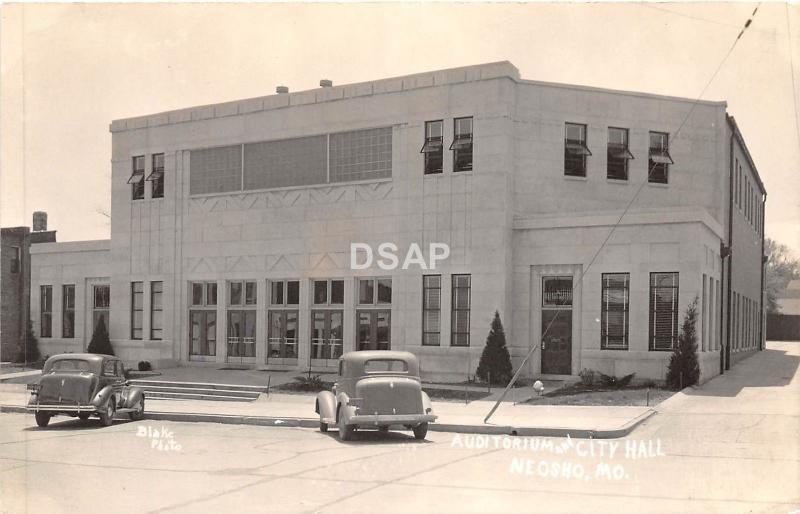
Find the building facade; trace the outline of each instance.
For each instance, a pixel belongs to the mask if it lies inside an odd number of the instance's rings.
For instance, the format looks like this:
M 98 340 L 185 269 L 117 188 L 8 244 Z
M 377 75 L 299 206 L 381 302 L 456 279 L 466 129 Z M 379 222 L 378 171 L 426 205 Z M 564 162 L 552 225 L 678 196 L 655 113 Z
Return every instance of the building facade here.
M 0 229 L 0 240 L 3 244 L 0 248 L 0 294 L 0 360 L 7 362 L 16 360 L 25 344 L 27 335 L 26 326 L 29 319 L 31 259 L 30 254 L 31 244 L 56 242 L 56 231 L 47 231 L 46 214 L 36 212 L 34 222 L 34 232 L 28 227 L 10 227 Z M 44 325 L 33 326 L 34 334 L 40 334 L 43 327 L 47 333 L 48 296 L 44 295 L 42 299 L 45 303 L 37 312 L 45 314 Z M 44 225 L 37 223 L 43 216 Z M 38 315 L 36 319 L 41 321 L 42 316 Z
M 503 62 L 284 94 L 112 121 L 112 214 L 110 242 L 41 245 L 33 255 L 31 306 L 35 317 L 42 287 L 76 287 L 76 317 L 84 322 L 82 336 L 49 338 L 51 350 L 79 351 L 87 345 L 97 313 L 107 315 L 115 351 L 128 361 L 149 360 L 155 365 L 218 365 L 287 369 L 331 369 L 342 351 L 387 348 L 414 351 L 421 359 L 425 376 L 461 380 L 474 374 L 494 312 L 500 313 L 515 368 L 533 347 L 526 376 L 576 376 L 584 367 L 615 376 L 635 372 L 638 378 L 662 379 L 686 308 L 697 297 L 700 362 L 704 381 L 762 344 L 761 299 L 764 189 L 740 133 L 724 102 L 710 102 L 523 80 L 513 64 Z

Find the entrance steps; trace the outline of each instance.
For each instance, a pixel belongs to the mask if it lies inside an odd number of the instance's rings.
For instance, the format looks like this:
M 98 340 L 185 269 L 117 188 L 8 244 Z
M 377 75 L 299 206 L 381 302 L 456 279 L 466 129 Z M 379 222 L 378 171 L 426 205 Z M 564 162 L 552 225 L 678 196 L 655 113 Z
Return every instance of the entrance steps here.
M 249 402 L 255 400 L 263 393 L 268 393 L 268 388 L 264 386 L 256 386 L 225 384 L 147 380 L 131 380 L 129 384 L 143 389 L 148 400 L 168 399 L 173 400 L 200 400 Z

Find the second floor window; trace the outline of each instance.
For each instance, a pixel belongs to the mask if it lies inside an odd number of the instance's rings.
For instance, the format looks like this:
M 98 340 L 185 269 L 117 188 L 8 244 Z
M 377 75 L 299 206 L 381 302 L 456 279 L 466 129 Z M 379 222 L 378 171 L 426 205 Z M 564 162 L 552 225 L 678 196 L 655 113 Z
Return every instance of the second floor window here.
M 465 117 L 454 119 L 454 140 L 450 147 L 453 152 L 453 171 L 456 172 L 472 170 L 473 164 L 473 117 Z
M 128 184 L 131 184 L 132 190 L 132 200 L 144 199 L 144 191 L 145 155 L 132 157 L 132 174 L 128 180 Z
M 437 174 L 442 173 L 443 159 L 443 120 L 429 121 L 425 123 L 425 141 L 421 151 L 424 155 L 424 174 Z
M 164 194 L 164 154 L 162 153 L 152 155 L 152 171 L 146 180 L 151 182 L 152 187 L 151 194 L 151 198 L 163 198 Z
M 657 183 L 668 184 L 668 179 L 669 165 L 674 163 L 669 153 L 668 134 L 659 132 L 650 132 L 649 156 L 648 171 L 648 181 L 652 183 Z
M 586 129 L 586 125 L 570 123 L 566 123 L 565 130 L 564 175 L 571 176 L 586 177 L 586 157 L 592 155 L 587 146 Z
M 628 180 L 628 160 L 634 158 L 629 150 L 628 141 L 628 129 L 609 127 L 608 132 L 607 161 L 607 178 L 611 179 L 624 180 Z

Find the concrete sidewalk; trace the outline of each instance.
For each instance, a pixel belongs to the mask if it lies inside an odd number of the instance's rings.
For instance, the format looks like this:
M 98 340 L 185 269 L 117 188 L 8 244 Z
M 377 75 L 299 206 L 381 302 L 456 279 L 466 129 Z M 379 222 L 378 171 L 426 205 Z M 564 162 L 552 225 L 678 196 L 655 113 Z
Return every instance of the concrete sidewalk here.
M 490 434 L 513 434 L 521 436 L 567 436 L 579 438 L 616 438 L 626 435 L 656 411 L 646 407 L 604 407 L 514 405 L 508 401 L 501 405 L 487 424 L 482 421 L 495 403 L 488 401 L 474 401 L 468 404 L 452 402 L 433 402 L 434 413 L 440 418 L 428 429 L 435 431 Z M 181 421 L 196 421 L 273 426 L 317 427 L 320 421 L 314 411 L 315 396 L 311 395 L 270 394 L 252 402 L 232 402 L 181 400 L 150 400 L 146 406 L 146 419 Z M 0 412 L 23 412 L 29 396 L 24 384 L 0 384 Z

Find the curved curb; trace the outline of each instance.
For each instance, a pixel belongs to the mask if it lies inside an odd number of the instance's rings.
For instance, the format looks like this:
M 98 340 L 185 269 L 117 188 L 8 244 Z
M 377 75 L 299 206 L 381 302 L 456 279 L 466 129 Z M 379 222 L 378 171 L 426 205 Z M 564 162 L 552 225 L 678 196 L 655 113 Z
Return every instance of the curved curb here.
M 564 427 L 520 427 L 500 425 L 475 425 L 436 423 L 429 425 L 429 431 L 455 433 L 520 436 L 531 437 L 566 437 L 588 439 L 611 439 L 624 437 L 630 433 L 640 424 L 657 412 L 651 409 L 617 429 L 607 430 L 575 429 Z M 278 427 L 319 428 L 319 418 L 302 418 L 263 416 L 251 416 L 196 413 L 184 413 L 147 411 L 144 419 L 183 422 L 201 422 Z M 0 412 L 17 413 L 27 413 L 26 407 L 17 406 L 0 406 Z

